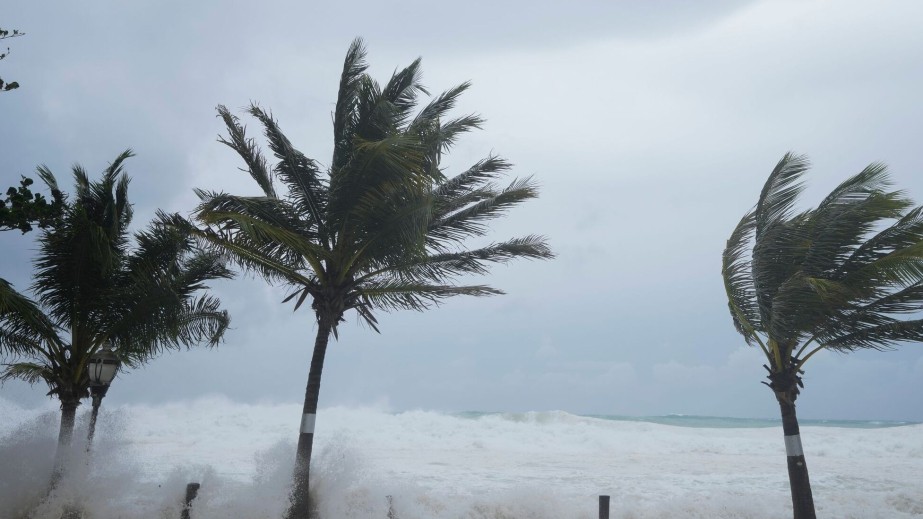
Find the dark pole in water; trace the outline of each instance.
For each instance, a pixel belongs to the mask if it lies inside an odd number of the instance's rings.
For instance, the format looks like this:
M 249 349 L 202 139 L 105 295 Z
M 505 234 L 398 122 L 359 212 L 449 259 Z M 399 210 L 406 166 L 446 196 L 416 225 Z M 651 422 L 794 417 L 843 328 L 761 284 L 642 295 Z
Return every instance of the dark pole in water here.
M 192 502 L 196 497 L 201 483 L 192 482 L 192 483 L 187 484 L 183 508 L 181 514 L 181 519 L 190 519 L 191 517 L 190 513 L 192 506 Z
M 610 500 L 610 496 L 606 495 L 599 495 L 599 519 L 609 519 L 610 515 L 609 516 Z
M 108 383 L 107 385 L 91 385 L 90 389 L 92 401 L 92 408 L 90 420 L 88 428 L 86 452 L 90 453 L 94 436 L 99 409 L 102 400 L 105 396 L 109 387 Z
M 88 359 L 86 367 L 92 399 L 92 411 L 88 431 L 86 451 L 89 455 L 91 449 L 100 405 L 120 367 L 120 360 L 117 354 L 112 351 L 110 344 L 105 344 L 102 349 L 96 352 Z

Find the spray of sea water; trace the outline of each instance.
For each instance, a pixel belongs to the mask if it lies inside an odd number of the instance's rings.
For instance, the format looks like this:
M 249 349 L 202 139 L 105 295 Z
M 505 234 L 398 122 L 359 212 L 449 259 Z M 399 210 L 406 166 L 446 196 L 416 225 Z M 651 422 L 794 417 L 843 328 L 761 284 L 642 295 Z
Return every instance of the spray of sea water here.
M 676 426 L 658 423 L 575 416 L 565 412 L 470 414 L 457 415 L 420 411 L 395 414 L 373 409 L 329 408 L 320 412 L 311 478 L 324 519 L 388 519 L 389 511 L 399 519 L 499 519 L 596 518 L 597 495 L 611 495 L 613 519 L 683 518 L 787 518 L 791 515 L 781 431 L 764 423 L 741 427 Z M 52 407 L 33 411 L 0 401 L 0 518 L 59 519 L 67 506 L 83 509 L 85 519 L 179 518 L 187 482 L 202 483 L 191 517 L 198 519 L 279 519 L 287 503 L 299 406 L 286 404 L 248 405 L 218 398 L 151 406 L 103 407 L 91 459 L 85 456 L 86 414 L 78 421 L 69 474 L 50 497 L 46 496 L 59 418 Z M 862 519 L 923 517 L 923 425 L 864 429 L 857 427 L 802 427 L 819 516 Z

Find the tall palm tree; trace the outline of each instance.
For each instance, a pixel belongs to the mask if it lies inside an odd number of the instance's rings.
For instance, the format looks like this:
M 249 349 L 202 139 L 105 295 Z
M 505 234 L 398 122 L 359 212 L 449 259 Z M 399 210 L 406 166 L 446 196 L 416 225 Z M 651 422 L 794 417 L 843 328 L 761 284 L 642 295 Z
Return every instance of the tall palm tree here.
M 884 164 L 872 164 L 838 186 L 814 209 L 796 213 L 795 204 L 803 186 L 801 178 L 809 167 L 806 157 L 786 154 L 771 173 L 754 208 L 745 214 L 729 238 L 723 254 L 722 270 L 732 321 L 748 344 L 758 346 L 767 358 L 768 384 L 780 405 L 795 519 L 815 518 L 812 494 L 794 404 L 800 392 L 806 362 L 822 349 L 847 353 L 859 349 L 884 350 L 904 341 L 923 341 L 923 319 L 914 319 L 923 307 L 923 207 L 913 208 L 914 203 L 901 192 L 892 190 Z
M 460 134 L 479 127 L 483 120 L 474 115 L 446 118 L 459 96 L 469 87 L 466 83 L 445 92 L 418 109 L 418 94 L 426 92 L 420 82 L 420 59 L 394 74 L 383 88 L 367 75 L 362 41 L 356 39 L 347 52 L 333 118 L 334 134 L 333 158 L 327 171 L 292 146 L 270 113 L 253 104 L 248 112 L 262 124 L 269 147 L 278 161 L 271 171 L 255 140 L 248 138 L 240 121 L 223 106 L 217 107 L 229 134 L 219 139 L 239 154 L 264 194 L 258 197 L 199 191 L 202 202 L 193 215 L 201 229 L 176 218 L 174 223 L 224 251 L 243 268 L 289 288 L 288 298 L 297 309 L 310 297 L 317 331 L 305 394 L 289 518 L 310 517 L 309 469 L 322 370 L 330 334 L 334 335 L 346 312 L 353 310 L 377 332 L 376 310 L 425 309 L 455 295 L 486 296 L 502 292 L 486 285 L 456 285 L 458 276 L 485 273 L 491 263 L 505 262 L 515 258 L 549 258 L 553 255 L 541 236 L 527 236 L 471 249 L 463 247 L 466 238 L 483 236 L 488 230 L 486 221 L 538 193 L 530 179 L 516 180 L 503 189 L 492 182 L 511 166 L 502 159 L 489 156 L 452 179 L 445 178 L 439 162 Z M 279 180 L 286 190 L 277 192 L 274 180 Z
M 55 479 L 61 475 L 64 454 L 71 442 L 76 411 L 81 399 L 88 396 L 89 382 L 86 367 L 89 358 L 105 346 L 112 346 L 123 363 L 135 368 L 165 350 L 200 344 L 217 345 L 230 322 L 218 299 L 203 292 L 208 280 L 232 277 L 217 255 L 196 249 L 192 238 L 157 221 L 130 239 L 128 229 L 133 213 L 127 198 L 128 178 L 123 172 L 123 162 L 132 155 L 129 149 L 118 156 L 107 168 L 99 181 L 91 182 L 81 166 L 73 167 L 76 189 L 74 200 L 64 199 L 64 214 L 41 233 L 32 290 L 40 303 L 15 290 L 7 281 L 0 279 L 0 352 L 14 359 L 0 370 L 0 381 L 19 378 L 30 383 L 45 382 L 51 395 L 60 401 L 62 411 L 55 464 Z M 38 174 L 51 186 L 57 186 L 53 174 L 42 165 Z

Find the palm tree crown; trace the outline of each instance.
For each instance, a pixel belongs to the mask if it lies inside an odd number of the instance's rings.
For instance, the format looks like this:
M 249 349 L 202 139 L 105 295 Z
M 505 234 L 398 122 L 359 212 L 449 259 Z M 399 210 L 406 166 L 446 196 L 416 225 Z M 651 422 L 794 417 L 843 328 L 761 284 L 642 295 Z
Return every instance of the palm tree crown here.
M 492 182 L 511 166 L 498 157 L 488 157 L 454 178 L 446 179 L 439 161 L 459 135 L 480 126 L 482 119 L 473 115 L 444 119 L 468 83 L 445 92 L 417 110 L 417 94 L 426 92 L 419 82 L 420 60 L 396 73 L 383 88 L 365 74 L 364 49 L 358 39 L 347 54 L 334 117 L 334 147 L 331 165 L 324 176 L 318 163 L 294 149 L 270 113 L 253 104 L 247 111 L 262 124 L 270 149 L 278 161 L 272 172 L 254 140 L 248 138 L 239 120 L 222 105 L 217 110 L 227 126 L 228 137 L 219 139 L 239 154 L 264 195 L 246 197 L 217 192 L 197 191 L 202 200 L 194 217 L 207 227 L 198 230 L 178 219 L 173 222 L 217 246 L 242 267 L 293 287 L 288 299 L 300 306 L 309 295 L 318 318 L 331 316 L 334 329 L 346 310 L 353 309 L 374 328 L 374 308 L 423 310 L 449 296 L 500 294 L 499 290 L 483 285 L 455 285 L 450 282 L 459 275 L 485 273 L 490 262 L 504 262 L 516 257 L 547 258 L 552 256 L 542 237 L 528 236 L 469 250 L 460 247 L 466 239 L 487 234 L 487 222 L 515 204 L 538 195 L 531 179 L 517 180 L 500 189 Z M 273 179 L 283 182 L 286 191 L 278 193 Z
M 799 370 L 813 353 L 825 348 L 843 352 L 864 348 L 885 349 L 903 341 L 923 341 L 923 319 L 906 319 L 923 308 L 923 211 L 900 191 L 892 191 L 884 164 L 872 164 L 834 189 L 816 208 L 796 213 L 794 205 L 804 185 L 799 181 L 809 166 L 806 158 L 787 154 L 773 171 L 763 189 L 756 207 L 744 216 L 732 234 L 723 255 L 723 274 L 733 323 L 748 343 L 761 346 L 774 372 L 789 364 Z
M 44 381 L 63 407 L 61 443 L 69 444 L 74 410 L 88 392 L 87 360 L 106 345 L 112 347 L 125 365 L 136 367 L 167 349 L 200 344 L 217 345 L 230 321 L 217 298 L 202 292 L 208 280 L 232 276 L 215 254 L 195 249 L 193 240 L 176 229 L 156 222 L 130 239 L 128 228 L 133 214 L 127 196 L 129 179 L 123 172 L 123 162 L 132 155 L 129 149 L 118 156 L 95 183 L 79 165 L 73 168 L 76 188 L 73 199 L 64 198 L 65 212 L 42 233 L 32 288 L 40 304 L 18 292 L 5 280 L 0 280 L 0 351 L 17 361 L 4 365 L 0 381 L 16 378 L 32 383 Z M 38 174 L 51 185 L 57 185 L 51 172 L 43 166 Z

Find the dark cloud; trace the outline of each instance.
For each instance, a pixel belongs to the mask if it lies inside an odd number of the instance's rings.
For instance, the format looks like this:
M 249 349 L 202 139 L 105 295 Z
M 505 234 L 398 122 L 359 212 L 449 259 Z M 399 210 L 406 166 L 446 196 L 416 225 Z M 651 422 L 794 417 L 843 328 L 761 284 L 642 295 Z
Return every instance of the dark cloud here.
M 427 83 L 435 92 L 469 78 L 474 84 L 459 109 L 484 114 L 487 129 L 464 140 L 450 159 L 457 169 L 493 151 L 514 161 L 518 175 L 535 174 L 542 186 L 542 197 L 497 224 L 497 238 L 534 232 L 547 234 L 559 256 L 556 261 L 497 267 L 488 281 L 510 293 L 490 300 L 456 301 L 429 313 L 385 315 L 380 336 L 350 321 L 328 359 L 321 404 L 385 402 L 395 408 L 488 409 L 564 409 L 583 412 L 649 414 L 677 412 L 772 416 L 772 398 L 760 384 L 760 358 L 748 355 L 727 316 L 717 261 L 729 231 L 755 199 L 772 165 L 789 149 L 810 154 L 815 162 L 807 198 L 814 202 L 843 178 L 876 159 L 890 163 L 896 184 L 923 201 L 923 155 L 916 141 L 923 131 L 921 40 L 917 24 L 923 8 L 913 1 L 841 2 L 834 11 L 827 2 L 585 2 L 566 6 L 559 2 L 476 2 L 450 8 L 417 0 L 399 3 L 155 2 L 16 3 L 3 23 L 26 31 L 0 69 L 23 84 L 18 91 L 0 95 L 0 183 L 4 188 L 45 162 L 66 187 L 75 161 L 96 173 L 127 146 L 138 152 L 127 164 L 139 227 L 159 208 L 187 212 L 195 202 L 193 186 L 242 192 L 255 189 L 231 153 L 214 141 L 221 129 L 213 108 L 219 103 L 239 108 L 254 100 L 273 110 L 296 145 L 323 163 L 330 156 L 330 118 L 343 51 L 355 35 L 367 38 L 373 74 L 384 79 L 397 67 L 422 54 Z M 118 380 L 108 398 L 116 402 L 175 400 L 215 392 L 246 400 L 298 400 L 303 391 L 314 328 L 310 313 L 280 305 L 284 292 L 252 279 L 215 285 L 233 315 L 233 329 L 220 349 L 169 355 Z M 919 393 L 921 352 L 908 348 L 901 352 L 812 361 L 802 414 L 820 417 L 923 419 L 923 408 L 889 395 Z M 0 276 L 27 288 L 34 235 L 0 233 Z M 1 390 L 19 401 L 36 402 L 43 391 L 9 383 Z M 871 387 L 847 383 L 870 366 Z

